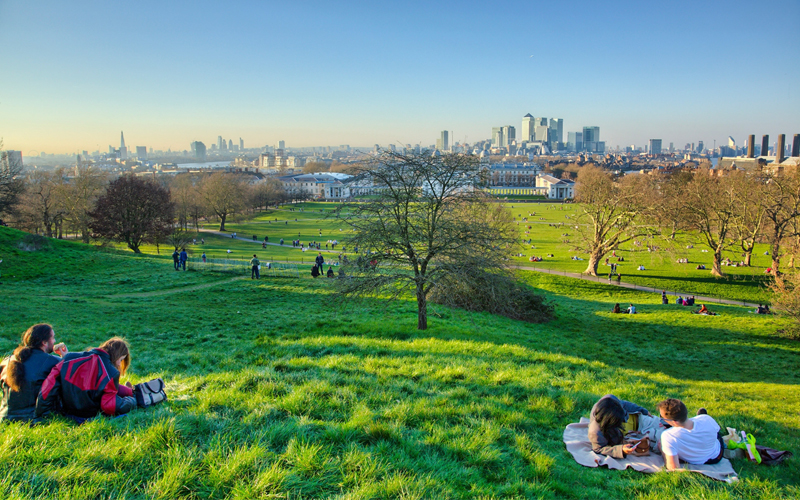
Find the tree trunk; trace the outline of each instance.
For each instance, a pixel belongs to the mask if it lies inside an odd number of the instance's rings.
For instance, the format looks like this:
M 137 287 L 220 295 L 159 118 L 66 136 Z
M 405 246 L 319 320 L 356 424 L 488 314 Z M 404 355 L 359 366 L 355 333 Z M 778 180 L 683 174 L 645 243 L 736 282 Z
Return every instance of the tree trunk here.
M 592 276 L 597 276 L 597 269 L 600 261 L 604 254 L 600 250 L 596 249 L 590 254 L 588 264 L 586 270 L 583 272 Z
M 427 330 L 427 299 L 423 290 L 422 285 L 417 285 L 416 295 L 418 306 L 418 330 Z
M 227 215 L 228 214 L 224 214 L 220 216 L 221 223 L 220 221 L 220 226 L 219 230 L 221 231 L 225 231 L 225 223 Z
M 775 243 L 771 244 L 771 254 L 772 264 L 771 268 L 772 272 L 771 274 L 775 276 L 778 272 L 780 264 L 780 245 Z
M 711 274 L 718 277 L 723 277 L 724 275 L 721 269 L 721 251 L 717 250 L 714 254 Z
M 745 251 L 745 253 L 744 262 L 745 266 L 750 267 L 751 265 L 752 248 L 751 248 Z
M 130 244 L 129 243 L 129 247 L 134 253 L 139 254 L 141 254 L 141 252 L 138 246 Z

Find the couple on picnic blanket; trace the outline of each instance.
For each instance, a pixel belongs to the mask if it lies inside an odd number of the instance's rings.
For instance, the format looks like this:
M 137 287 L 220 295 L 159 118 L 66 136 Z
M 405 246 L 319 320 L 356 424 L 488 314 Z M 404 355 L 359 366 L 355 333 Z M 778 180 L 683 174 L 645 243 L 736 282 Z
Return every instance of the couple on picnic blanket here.
M 657 404 L 660 417 L 654 416 L 646 409 L 634 403 L 620 399 L 610 394 L 602 397 L 592 408 L 588 430 L 588 434 L 593 452 L 619 459 L 624 458 L 628 455 L 643 456 L 654 452 L 662 454 L 667 470 L 679 469 L 681 461 L 691 464 L 716 464 L 722 459 L 725 447 L 718 423 L 701 407 L 696 416 L 688 419 L 688 411 L 684 403 L 677 399 L 666 399 Z

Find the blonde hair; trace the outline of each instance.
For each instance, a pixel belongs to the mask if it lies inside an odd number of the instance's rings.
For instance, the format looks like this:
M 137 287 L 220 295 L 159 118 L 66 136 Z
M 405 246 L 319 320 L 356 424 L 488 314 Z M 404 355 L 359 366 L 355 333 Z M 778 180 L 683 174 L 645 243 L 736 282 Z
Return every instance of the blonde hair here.
M 107 352 L 109 355 L 111 362 L 116 366 L 118 361 L 119 363 L 120 375 L 125 375 L 131 362 L 130 350 L 128 342 L 124 338 L 115 336 L 103 343 L 99 348 Z

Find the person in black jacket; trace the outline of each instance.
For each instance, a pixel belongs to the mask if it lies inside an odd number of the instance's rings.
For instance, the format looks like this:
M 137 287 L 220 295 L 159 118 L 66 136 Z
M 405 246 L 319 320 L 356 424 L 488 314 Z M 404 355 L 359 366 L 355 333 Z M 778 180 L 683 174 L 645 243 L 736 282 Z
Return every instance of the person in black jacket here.
M 130 364 L 130 353 L 127 341 L 118 337 L 113 337 L 99 347 L 82 352 L 66 354 L 61 362 L 54 366 L 42 386 L 36 406 L 36 414 L 38 418 L 54 410 L 56 400 L 60 398 L 64 414 L 81 419 L 91 418 L 101 412 L 109 416 L 125 414 L 137 406 L 130 383 L 120 386 L 119 381 L 120 374 L 125 374 Z
M 321 253 L 322 252 L 319 252 L 315 259 L 315 262 L 320 270 L 322 270 L 324 265 L 325 260 Z
M 37 324 L 30 327 L 22 336 L 22 342 L 14 351 L 13 355 L 0 363 L 0 385 L 2 389 L 2 399 L 0 403 L 0 420 L 16 421 L 17 420 L 28 421 L 36 419 L 35 411 L 36 402 L 41 386 L 53 367 L 62 359 L 51 354 L 54 350 L 61 353 L 66 353 L 66 346 L 62 344 L 55 345 L 55 332 L 50 324 Z

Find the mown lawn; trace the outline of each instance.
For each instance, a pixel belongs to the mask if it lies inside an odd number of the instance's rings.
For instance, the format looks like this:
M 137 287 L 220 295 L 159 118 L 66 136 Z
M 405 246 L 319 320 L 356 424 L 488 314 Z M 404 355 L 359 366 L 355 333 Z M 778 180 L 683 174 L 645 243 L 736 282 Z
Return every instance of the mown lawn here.
M 131 341 L 133 352 L 130 378 L 134 383 L 161 375 L 167 382 L 170 399 L 166 404 L 117 419 L 101 418 L 79 427 L 58 417 L 34 428 L 18 424 L 3 425 L 0 443 L 0 498 L 775 498 L 798 498 L 800 466 L 796 457 L 773 469 L 735 461 L 741 482 L 728 486 L 693 474 L 665 473 L 655 475 L 584 468 L 573 462 L 560 440 L 565 425 L 587 415 L 596 398 L 610 392 L 652 408 L 665 396 L 681 397 L 692 410 L 704 405 L 721 424 L 750 431 L 766 446 L 797 451 L 800 444 L 800 401 L 798 365 L 799 344 L 774 334 L 788 324 L 783 318 L 759 316 L 737 307 L 715 307 L 720 317 L 699 317 L 678 306 L 660 306 L 656 295 L 555 276 L 525 273 L 524 278 L 547 294 L 557 307 L 557 319 L 543 326 L 434 306 L 429 330 L 417 332 L 414 303 L 374 299 L 343 304 L 331 296 L 324 280 L 298 279 L 252 281 L 227 274 L 174 272 L 170 260 L 103 251 L 67 242 L 50 241 L 50 248 L 28 253 L 15 248 L 23 233 L 0 227 L 0 306 L 0 352 L 11 352 L 22 330 L 37 322 L 52 322 L 59 338 L 75 351 L 121 333 Z M 614 315 L 609 312 L 615 302 L 638 304 L 640 315 Z
M 766 288 L 768 280 L 764 270 L 772 264 L 765 245 L 757 245 L 752 260 L 752 267 L 723 267 L 727 277 L 717 279 L 710 274 L 711 256 L 698 241 L 685 234 L 678 234 L 676 240 L 656 239 L 642 240 L 638 246 L 631 242 L 623 245 L 616 254 L 626 259 L 617 266 L 625 281 L 653 289 L 756 303 L 769 302 L 771 296 Z M 227 223 L 226 231 L 251 239 L 254 234 L 257 241 L 242 241 L 201 232 L 197 239 L 205 238 L 205 245 L 192 245 L 187 249 L 197 258 L 205 251 L 208 258 L 230 258 L 248 260 L 255 252 L 263 261 L 281 261 L 312 262 L 316 253 L 303 252 L 291 247 L 291 240 L 299 238 L 304 245 L 313 241 L 321 243 L 323 251 L 328 240 L 346 241 L 349 229 L 336 219 L 329 217 L 337 204 L 332 203 L 311 202 L 285 206 Z M 517 265 L 582 274 L 588 264 L 585 260 L 572 260 L 573 256 L 585 259 L 587 255 L 575 249 L 577 242 L 574 226 L 578 205 L 554 203 L 523 203 L 505 202 L 519 223 L 520 240 L 531 240 L 530 244 L 523 245 L 522 256 L 511 256 L 511 261 Z M 742 260 L 741 249 L 734 247 L 724 254 L 735 262 Z M 285 238 L 284 247 L 268 245 L 264 250 L 261 243 L 267 235 L 271 244 Z M 597 271 L 601 276 L 607 275 L 610 268 L 603 262 Z M 156 254 L 156 246 L 144 246 L 143 252 Z M 533 263 L 528 260 L 532 256 L 542 257 L 545 261 Z M 204 228 L 217 230 L 219 224 L 205 223 Z M 678 264 L 678 259 L 688 258 L 689 264 Z M 696 270 L 697 264 L 705 264 L 707 270 Z M 656 251 L 647 251 L 648 243 L 657 247 Z M 162 254 L 171 254 L 171 249 L 162 248 Z M 328 253 L 331 257 L 338 254 L 338 249 Z M 645 271 L 636 270 L 640 264 L 645 266 Z M 610 261 L 617 263 L 615 258 L 609 255 Z

